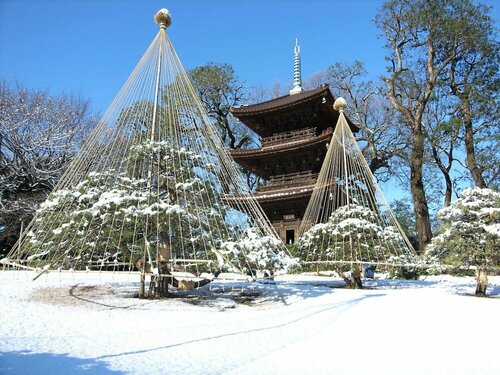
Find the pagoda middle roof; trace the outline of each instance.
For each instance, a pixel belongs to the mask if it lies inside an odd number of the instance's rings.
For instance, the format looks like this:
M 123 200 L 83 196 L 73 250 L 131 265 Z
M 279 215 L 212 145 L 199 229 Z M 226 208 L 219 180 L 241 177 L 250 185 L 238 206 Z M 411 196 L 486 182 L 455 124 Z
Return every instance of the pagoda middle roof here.
M 244 159 L 249 159 L 267 157 L 282 153 L 291 154 L 298 151 L 301 151 L 308 148 L 315 147 L 319 144 L 327 143 L 331 139 L 333 132 L 331 128 L 329 128 L 320 135 L 277 144 L 253 149 L 231 149 L 230 152 L 232 156 L 236 161 L 240 161 Z

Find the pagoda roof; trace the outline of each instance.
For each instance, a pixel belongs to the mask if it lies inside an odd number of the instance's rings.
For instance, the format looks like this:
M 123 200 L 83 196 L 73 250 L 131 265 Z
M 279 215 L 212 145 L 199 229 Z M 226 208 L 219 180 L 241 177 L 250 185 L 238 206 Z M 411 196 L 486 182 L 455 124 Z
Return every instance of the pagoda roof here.
M 333 97 L 329 89 L 328 85 L 324 84 L 312 90 L 303 91 L 299 93 L 291 95 L 289 94 L 256 104 L 244 105 L 237 107 L 232 107 L 231 112 L 236 116 L 241 115 L 258 114 L 265 113 L 294 106 L 301 103 L 307 102 L 319 97 L 322 98 L 325 96 Z
M 318 148 L 327 143 L 331 138 L 334 131 L 330 128 L 323 131 L 321 135 L 307 137 L 300 139 L 295 139 L 285 142 L 270 145 L 254 149 L 231 149 L 230 153 L 234 160 L 248 170 L 266 179 L 270 177 L 270 173 L 261 167 L 256 167 L 264 160 L 275 159 L 300 153 L 309 152 Z
M 261 204 L 272 203 L 282 201 L 286 201 L 298 199 L 305 199 L 310 197 L 315 186 L 314 184 L 310 184 L 306 185 L 293 187 L 284 187 L 271 190 L 273 191 L 268 191 L 256 192 L 248 195 L 238 196 L 237 197 L 233 196 L 226 195 L 222 196 L 222 199 L 230 204 L 232 203 L 235 204 L 239 201 L 244 200 L 249 200 L 255 198 Z
M 234 196 L 225 195 L 221 198 L 228 202 L 237 202 L 241 200 L 246 200 L 254 198 L 261 204 L 266 204 L 283 201 L 305 199 L 305 198 L 309 199 L 316 185 L 316 180 L 310 180 L 308 182 L 289 187 L 285 185 L 276 186 L 268 185 L 268 189 L 251 193 L 246 195 Z M 335 181 L 328 184 L 331 185 L 335 185 Z
M 276 154 L 284 153 L 289 154 L 297 151 L 301 151 L 310 147 L 314 147 L 319 144 L 326 143 L 331 137 L 333 133 L 331 128 L 321 134 L 321 135 L 316 136 L 284 143 L 281 143 L 269 146 L 253 149 L 231 149 L 230 152 L 235 161 L 238 161 L 242 159 L 248 159 L 272 156 Z
M 300 121 L 296 121 L 297 127 L 304 126 L 304 117 L 309 118 L 312 123 L 311 125 L 321 130 L 330 127 L 334 127 L 338 119 L 339 112 L 333 109 L 334 98 L 327 84 L 323 84 L 315 89 L 305 91 L 295 94 L 283 96 L 259 103 L 231 108 L 231 113 L 242 122 L 254 131 L 261 136 L 265 137 L 284 130 L 285 129 L 278 129 L 280 123 L 287 123 L 288 127 L 296 125 L 289 119 L 295 115 L 298 118 L 303 117 Z M 357 132 L 360 128 L 348 119 L 348 122 L 353 132 Z
M 308 198 L 310 197 L 315 186 L 314 184 L 310 184 L 310 185 L 287 188 L 276 189 L 272 191 L 261 192 L 257 192 L 253 194 L 254 196 L 260 204 L 264 204 L 272 202 L 286 201 L 298 199 Z

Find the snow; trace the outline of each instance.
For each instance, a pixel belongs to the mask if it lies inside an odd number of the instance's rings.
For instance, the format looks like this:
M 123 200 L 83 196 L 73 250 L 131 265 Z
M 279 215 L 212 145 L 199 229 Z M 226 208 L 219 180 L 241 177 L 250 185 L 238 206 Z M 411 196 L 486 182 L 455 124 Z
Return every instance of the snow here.
M 183 183 L 181 182 L 176 183 L 175 188 L 179 190 L 187 190 L 191 189 L 194 185 L 199 184 L 203 183 L 202 182 L 199 178 L 194 178 L 187 182 Z
M 496 224 L 486 225 L 484 226 L 484 230 L 490 234 L 496 236 L 496 237 L 500 237 L 500 223 L 494 223 Z
M 434 276 L 418 281 L 384 280 L 364 280 L 369 289 L 355 290 L 331 288 L 342 284 L 338 279 L 308 275 L 287 275 L 273 283 L 215 281 L 200 291 L 191 293 L 191 297 L 155 301 L 130 298 L 138 288 L 139 275 L 124 273 L 49 273 L 32 282 L 33 273 L 18 271 L 0 272 L 0 321 L 2 325 L 0 345 L 0 374 L 74 374 L 142 373 L 159 374 L 262 374 L 499 374 L 500 370 L 497 341 L 500 336 L 500 276 L 490 277 L 492 298 L 473 298 L 474 278 L 468 277 Z M 233 296 L 251 296 L 245 304 Z

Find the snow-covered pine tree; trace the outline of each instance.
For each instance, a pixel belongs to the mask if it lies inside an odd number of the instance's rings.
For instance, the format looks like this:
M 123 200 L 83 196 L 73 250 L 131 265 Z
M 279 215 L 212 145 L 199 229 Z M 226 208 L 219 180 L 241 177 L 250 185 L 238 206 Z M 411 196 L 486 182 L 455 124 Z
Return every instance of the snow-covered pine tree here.
M 396 254 L 405 252 L 404 241 L 396 228 L 389 226 L 383 227 L 378 216 L 368 208 L 357 205 L 345 205 L 335 210 L 330 216 L 327 222 L 316 224 L 303 235 L 297 244 L 298 256 L 311 262 L 331 262 L 333 269 L 346 283 L 351 288 L 362 288 L 361 273 L 361 264 L 364 260 L 367 263 L 381 259 L 390 258 L 391 254 Z M 351 278 L 345 275 L 350 269 Z
M 202 157 L 190 151 L 162 142 L 146 141 L 136 146 L 132 146 L 128 165 L 132 170 L 136 164 L 149 163 L 159 171 L 151 184 L 145 178 L 132 177 L 135 171 L 119 172 L 112 170 L 101 172 L 92 172 L 73 189 L 63 189 L 55 192 L 40 206 L 36 221 L 51 220 L 51 233 L 29 233 L 31 246 L 38 248 L 38 252 L 30 256 L 31 260 L 44 258 L 49 252 L 54 266 L 77 268 L 82 266 L 82 257 L 91 266 L 109 266 L 109 262 L 126 263 L 129 268 L 133 267 L 143 252 L 144 247 L 143 238 L 148 238 L 152 259 L 163 257 L 166 261 L 172 255 L 169 249 L 173 248 L 182 251 L 184 259 L 195 259 L 201 255 L 196 251 L 197 245 L 208 241 L 218 243 L 229 238 L 223 222 L 225 213 L 231 208 L 215 201 L 209 208 L 205 201 L 212 200 L 218 194 L 211 182 L 202 176 L 210 173 L 211 165 L 203 161 Z M 102 238 L 104 233 L 107 240 L 96 242 L 92 239 Z M 157 255 L 157 241 L 161 244 Z M 152 160 L 163 160 L 158 165 Z M 214 252 L 211 259 L 216 260 Z
M 475 267 L 477 280 L 476 295 L 485 296 L 488 283 L 488 268 L 500 267 L 500 192 L 490 189 L 468 188 L 461 193 L 459 199 L 455 200 L 450 206 L 442 209 L 438 212 L 438 217 L 443 223 L 441 233 L 433 239 L 426 249 L 426 255 L 437 257 L 445 263 L 466 267 Z
M 347 102 L 339 96 L 335 101 L 333 110 L 339 111 L 339 117 L 309 203 L 302 218 L 299 232 L 302 238 L 298 245 L 299 254 L 306 264 L 316 264 L 318 271 L 320 266 L 330 267 L 342 277 L 347 270 L 351 270 L 352 279 L 345 278 L 346 283 L 352 287 L 362 287 L 361 278 L 361 270 L 365 264 L 385 266 L 401 265 L 399 256 L 406 255 L 410 258 L 415 257 L 415 252 L 395 218 L 380 188 L 367 163 L 344 114 Z

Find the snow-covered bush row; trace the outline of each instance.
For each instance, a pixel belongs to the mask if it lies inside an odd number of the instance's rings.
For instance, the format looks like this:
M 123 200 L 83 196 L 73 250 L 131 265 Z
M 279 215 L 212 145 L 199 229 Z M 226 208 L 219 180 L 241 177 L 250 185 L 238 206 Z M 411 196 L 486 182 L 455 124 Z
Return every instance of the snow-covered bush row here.
M 406 279 L 410 278 L 413 279 L 421 275 L 438 275 L 443 273 L 447 270 L 436 256 L 426 256 L 422 258 L 405 254 L 406 255 L 392 255 L 387 261 L 388 264 L 392 264 L 388 270 L 389 277 L 397 279 L 401 278 Z

